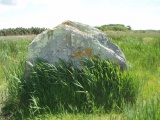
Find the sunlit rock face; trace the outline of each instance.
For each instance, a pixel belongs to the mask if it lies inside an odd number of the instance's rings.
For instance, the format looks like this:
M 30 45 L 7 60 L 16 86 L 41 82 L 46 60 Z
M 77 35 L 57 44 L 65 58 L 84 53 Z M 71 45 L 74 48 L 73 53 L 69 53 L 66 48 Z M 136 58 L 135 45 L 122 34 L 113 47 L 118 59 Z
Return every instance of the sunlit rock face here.
M 54 28 L 49 30 L 47 30 L 40 34 L 30 43 L 29 47 L 27 64 L 35 65 L 34 64 L 36 59 L 39 58 L 49 62 L 49 63 L 56 64 L 60 59 L 63 60 L 68 63 L 73 62 L 76 67 L 80 69 L 81 65 L 80 60 L 84 58 L 91 58 L 95 59 L 100 58 L 113 61 L 121 66 L 121 68 L 126 68 L 126 60 L 124 55 L 120 48 L 111 42 L 104 33 L 97 29 L 88 25 L 83 24 L 78 22 L 66 21 Z

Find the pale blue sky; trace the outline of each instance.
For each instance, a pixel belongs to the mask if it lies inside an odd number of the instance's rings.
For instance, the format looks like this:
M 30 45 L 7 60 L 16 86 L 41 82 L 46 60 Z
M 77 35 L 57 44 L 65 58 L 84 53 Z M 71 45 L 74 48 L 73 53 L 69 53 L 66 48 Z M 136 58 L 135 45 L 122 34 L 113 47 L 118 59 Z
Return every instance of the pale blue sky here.
M 69 20 L 80 22 L 94 26 L 98 26 L 106 24 L 119 24 L 130 25 L 134 30 L 141 29 L 151 29 L 160 30 L 160 0 L 0 0 L 0 29 L 6 28 L 27 27 L 41 27 L 52 28 L 57 25 L 64 21 Z

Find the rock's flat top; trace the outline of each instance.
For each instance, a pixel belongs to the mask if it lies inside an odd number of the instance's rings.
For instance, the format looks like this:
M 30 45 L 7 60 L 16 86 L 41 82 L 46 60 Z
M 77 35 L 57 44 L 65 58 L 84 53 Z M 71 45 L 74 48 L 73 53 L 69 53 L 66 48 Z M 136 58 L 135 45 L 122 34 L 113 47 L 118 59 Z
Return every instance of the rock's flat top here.
M 47 30 L 37 36 L 32 42 L 29 46 L 28 59 L 29 62 L 33 64 L 36 58 L 40 58 L 45 60 L 53 64 L 55 64 L 60 59 L 61 59 L 67 62 L 73 62 L 79 69 L 80 65 L 80 59 L 87 57 L 97 58 L 101 58 L 114 61 L 122 67 L 125 68 L 126 66 L 126 60 L 124 55 L 120 48 L 111 42 L 110 41 L 104 33 L 97 29 L 88 25 L 83 24 L 77 22 L 67 21 L 50 30 Z

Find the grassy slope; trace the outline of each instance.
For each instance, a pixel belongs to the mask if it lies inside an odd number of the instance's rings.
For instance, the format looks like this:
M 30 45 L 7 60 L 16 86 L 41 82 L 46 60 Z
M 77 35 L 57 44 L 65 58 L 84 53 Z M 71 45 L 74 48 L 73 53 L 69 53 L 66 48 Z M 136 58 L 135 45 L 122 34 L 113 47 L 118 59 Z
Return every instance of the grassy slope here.
M 125 33 L 118 33 L 113 32 L 115 33 L 108 33 L 108 37 L 115 43 L 120 46 L 120 47 L 124 53 L 128 61 L 131 65 L 135 73 L 143 83 L 140 91 L 138 100 L 137 101 L 137 106 L 132 107 L 126 106 L 126 111 L 124 111 L 124 113 L 127 117 L 129 119 L 145 119 L 145 116 L 148 117 L 151 116 L 151 118 L 158 117 L 156 116 L 160 117 L 159 109 L 158 109 L 160 106 L 157 101 L 160 99 L 158 96 L 160 93 L 160 88 L 159 90 L 160 84 L 160 50 L 160 35 L 158 34 L 153 34 Z M 32 38 L 19 38 L 15 38 L 11 37 L 13 38 L 0 38 L 0 85 L 1 95 L 6 85 L 6 80 L 10 78 L 3 73 L 10 74 L 12 67 L 14 67 L 21 61 L 19 60 L 25 59 L 27 53 L 28 45 Z M 109 119 L 118 119 L 119 116 L 124 116 L 122 115 L 116 115 L 112 114 L 108 115 L 91 115 L 77 114 L 79 115 L 62 114 L 55 116 L 53 116 L 49 114 L 50 115 L 45 115 L 46 120 L 47 119 L 69 119 L 73 118 L 80 119 L 106 119 L 106 117 L 108 117 L 113 116 Z M 148 116 L 148 112 L 155 116 L 152 117 L 151 115 Z M 2 96 L 0 99 L 0 104 L 2 101 Z M 135 111 L 139 110 L 139 114 Z M 40 116 L 38 117 L 42 118 L 45 116 Z

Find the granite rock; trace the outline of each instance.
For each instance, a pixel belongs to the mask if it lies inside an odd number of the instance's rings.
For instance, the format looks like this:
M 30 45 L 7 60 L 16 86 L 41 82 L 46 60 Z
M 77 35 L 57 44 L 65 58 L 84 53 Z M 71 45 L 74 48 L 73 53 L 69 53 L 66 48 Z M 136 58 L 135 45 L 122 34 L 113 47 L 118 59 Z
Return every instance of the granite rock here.
M 80 60 L 84 58 L 89 58 L 87 57 L 98 59 L 96 58 L 100 58 L 108 60 L 113 61 L 118 64 L 122 68 L 127 68 L 125 56 L 124 55 L 120 48 L 109 40 L 107 36 L 102 32 L 96 28 L 91 26 L 76 22 L 70 21 L 66 21 L 52 29 L 47 30 L 38 35 L 34 40 L 30 43 L 28 51 L 28 58 L 26 64 L 30 66 L 31 66 L 35 64 L 35 60 L 38 58 L 42 59 L 50 63 L 55 64 L 61 59 L 68 63 L 72 62 L 77 68 L 81 69 L 81 65 Z

